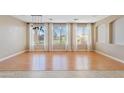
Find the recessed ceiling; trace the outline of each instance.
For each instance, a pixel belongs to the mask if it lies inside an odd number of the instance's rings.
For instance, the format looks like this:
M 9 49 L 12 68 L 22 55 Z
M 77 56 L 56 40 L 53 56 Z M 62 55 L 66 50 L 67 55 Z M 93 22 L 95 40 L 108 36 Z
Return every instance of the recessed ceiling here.
M 100 20 L 105 18 L 109 16 L 107 15 L 43 15 L 42 17 L 42 21 L 43 23 L 47 22 L 50 23 L 48 22 L 59 23 L 75 23 L 73 22 L 82 23 L 93 23 Z M 14 17 L 28 23 L 37 23 L 39 22 L 35 20 L 32 22 L 32 16 L 30 15 L 13 15 L 13 17 Z

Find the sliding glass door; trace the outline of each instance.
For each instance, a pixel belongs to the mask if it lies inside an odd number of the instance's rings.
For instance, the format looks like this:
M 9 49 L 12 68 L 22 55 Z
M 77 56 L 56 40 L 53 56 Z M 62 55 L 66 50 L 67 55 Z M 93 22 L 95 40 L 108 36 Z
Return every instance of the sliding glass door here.
M 76 43 L 75 41 L 76 47 L 75 46 L 76 49 L 74 50 L 79 51 L 85 51 L 90 50 L 91 40 L 91 34 L 90 29 L 91 31 L 91 26 L 87 24 L 77 24 L 76 30 L 75 33 L 75 39 Z
M 63 24 L 62 22 L 61 24 L 55 23 L 57 24 L 53 24 L 53 28 L 52 37 L 52 50 L 55 51 L 66 51 L 68 42 L 68 33 L 67 24 Z
M 30 50 L 39 51 L 47 51 L 47 44 L 48 46 L 47 41 L 48 36 L 47 32 L 48 34 L 47 25 L 45 24 L 35 24 L 33 25 L 32 26 L 31 37 L 32 41 L 31 44 L 32 48 L 31 46 L 32 49 Z

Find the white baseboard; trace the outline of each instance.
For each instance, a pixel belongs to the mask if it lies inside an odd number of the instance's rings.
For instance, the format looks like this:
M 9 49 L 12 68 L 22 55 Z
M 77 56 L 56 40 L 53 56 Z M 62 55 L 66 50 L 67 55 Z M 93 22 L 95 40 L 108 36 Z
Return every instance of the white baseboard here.
M 120 59 L 109 55 L 100 51 L 96 50 L 94 50 L 95 52 L 105 56 L 117 61 L 122 62 L 120 63 L 124 63 L 124 61 Z
M 11 55 L 0 59 L 0 62 L 6 60 L 10 58 L 18 55 L 26 52 L 28 50 L 25 50 L 21 51 Z

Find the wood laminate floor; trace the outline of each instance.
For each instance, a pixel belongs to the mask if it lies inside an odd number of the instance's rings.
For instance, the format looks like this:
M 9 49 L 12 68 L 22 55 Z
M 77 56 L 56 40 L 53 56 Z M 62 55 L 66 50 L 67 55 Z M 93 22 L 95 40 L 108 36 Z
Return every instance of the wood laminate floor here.
M 9 59 L 4 61 L 0 62 L 0 68 L 1 72 L 3 70 L 7 71 L 10 70 L 14 70 L 18 71 L 22 70 L 27 71 L 37 70 L 42 71 L 69 71 L 86 70 L 124 70 L 124 63 L 121 63 L 104 56 L 96 53 L 94 52 L 27 52 Z

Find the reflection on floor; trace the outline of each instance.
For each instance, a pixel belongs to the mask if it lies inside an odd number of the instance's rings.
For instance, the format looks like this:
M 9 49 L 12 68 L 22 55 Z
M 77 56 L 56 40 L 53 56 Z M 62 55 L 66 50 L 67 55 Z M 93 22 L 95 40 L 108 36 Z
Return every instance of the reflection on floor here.
M 15 57 L 9 59 L 2 62 L 0 62 L 0 70 L 14 70 L 18 71 L 21 70 L 30 71 L 34 70 L 43 71 L 68 71 L 89 70 L 120 70 L 124 70 L 124 63 L 121 63 L 106 57 L 98 54 L 94 52 L 29 52 L 22 54 Z

